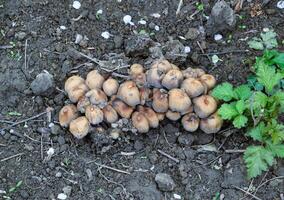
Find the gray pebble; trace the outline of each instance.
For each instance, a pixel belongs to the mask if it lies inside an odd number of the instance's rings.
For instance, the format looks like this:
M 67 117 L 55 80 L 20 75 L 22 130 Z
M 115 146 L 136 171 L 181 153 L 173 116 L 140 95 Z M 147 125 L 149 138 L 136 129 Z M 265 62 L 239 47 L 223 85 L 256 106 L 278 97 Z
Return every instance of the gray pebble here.
M 186 32 L 185 38 L 191 40 L 195 40 L 197 38 L 200 33 L 198 29 L 196 28 L 189 28 L 187 34 Z
M 35 79 L 31 84 L 31 88 L 34 94 L 38 95 L 47 96 L 51 94 L 53 92 L 54 88 L 54 80 L 52 75 L 44 72 L 37 75 Z
M 173 179 L 172 180 L 171 176 L 165 173 L 159 173 L 155 176 L 155 180 L 158 186 L 161 191 L 172 191 L 175 187 L 176 186 Z
M 51 133 L 54 135 L 58 135 L 60 133 L 61 129 L 61 127 L 60 126 L 55 124 L 56 125 L 51 126 L 50 130 L 51 128 Z M 57 139 L 58 141 L 58 138 Z
M 64 137 L 60 136 L 59 136 L 57 140 L 60 145 L 61 145 L 65 144 L 65 141 Z
M 57 172 L 55 175 L 55 177 L 59 178 L 62 177 L 62 173 L 61 172 Z
M 24 32 L 19 32 L 15 34 L 16 39 L 21 40 L 23 40 L 26 36 L 27 34 Z

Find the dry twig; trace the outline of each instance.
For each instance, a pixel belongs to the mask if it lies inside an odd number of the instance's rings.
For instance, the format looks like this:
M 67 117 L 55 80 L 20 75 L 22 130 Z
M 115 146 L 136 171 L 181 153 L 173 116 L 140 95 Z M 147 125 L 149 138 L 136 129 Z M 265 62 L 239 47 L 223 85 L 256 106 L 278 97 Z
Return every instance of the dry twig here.
M 161 150 L 158 149 L 157 151 L 161 154 L 172 160 L 177 163 L 181 162 L 176 158 L 175 158 L 172 156 L 166 153 Z
M 239 190 L 252 197 L 257 200 L 263 200 L 253 194 L 248 192 L 248 191 L 245 190 L 237 186 L 235 186 L 233 185 L 234 188 Z
M 93 163 L 99 167 L 101 168 L 105 168 L 119 173 L 128 174 L 132 174 L 130 172 L 114 168 L 103 164 L 100 164 L 94 161 L 89 161 L 91 162 L 87 162 L 87 164 Z
M 16 154 L 6 158 L 4 158 L 1 160 L 0 161 L 1 162 L 3 162 L 11 159 L 22 155 L 25 153 L 19 153 L 17 154 Z

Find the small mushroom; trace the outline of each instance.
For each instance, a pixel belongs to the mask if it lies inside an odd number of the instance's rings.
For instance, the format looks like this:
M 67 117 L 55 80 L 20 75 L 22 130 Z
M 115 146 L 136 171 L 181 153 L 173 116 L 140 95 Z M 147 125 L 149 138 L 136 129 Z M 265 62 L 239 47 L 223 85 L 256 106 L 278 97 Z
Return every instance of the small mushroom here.
M 166 112 L 166 117 L 171 120 L 174 121 L 176 121 L 180 119 L 181 118 L 181 114 L 178 112 L 176 112 L 169 110 Z
M 171 63 L 172 69 L 176 70 L 180 70 L 178 66 L 174 64 Z
M 205 89 L 202 83 L 198 80 L 194 78 L 188 78 L 184 80 L 181 85 L 181 89 L 182 89 L 186 92 L 189 97 L 193 98 L 198 96 L 202 94 L 202 92 L 203 94 Z
M 147 133 L 149 130 L 149 123 L 147 119 L 143 113 L 141 112 L 137 112 L 137 111 L 132 114 L 132 123 L 135 128 L 136 128 L 139 133 Z
M 195 113 L 201 118 L 205 118 L 207 117 L 216 111 L 217 107 L 217 103 L 215 99 L 211 96 L 207 95 L 202 95 L 202 96 L 194 98 L 193 100 L 194 108 Z
M 77 103 L 77 108 L 81 113 L 85 113 L 85 111 L 86 107 L 90 105 L 91 103 L 87 97 L 86 96 L 82 96 L 84 97 L 81 97 Z
M 90 124 L 88 120 L 85 116 L 81 116 L 76 119 L 72 120 L 69 127 L 69 130 L 73 136 L 77 138 L 77 139 L 81 139 L 87 135 L 90 129 Z
M 125 82 L 121 84 L 119 88 L 117 93 L 117 97 L 123 101 L 130 106 L 134 106 L 133 107 L 139 104 L 140 104 L 140 94 L 138 89 L 133 81 L 125 81 Z
M 140 95 L 140 103 L 141 105 L 145 105 L 146 102 L 150 101 L 152 92 L 151 89 L 144 87 L 139 89 Z
M 101 123 L 103 121 L 104 115 L 101 109 L 98 107 L 94 105 L 91 105 L 86 108 L 85 115 L 91 124 L 95 125 Z
M 169 107 L 172 111 L 183 112 L 184 112 L 189 109 L 191 105 L 191 101 L 187 94 L 181 89 L 174 88 L 169 91 Z
M 141 74 L 136 74 L 132 76 L 131 77 L 131 78 L 135 83 L 137 86 L 138 87 L 140 88 L 145 86 L 147 81 L 146 80 L 146 74 L 144 73 L 139 73 Z
M 170 70 L 172 69 L 172 64 L 167 60 L 159 60 L 155 62 L 151 67 L 151 69 L 157 68 L 157 69 L 165 74 Z
M 208 117 L 209 118 L 201 119 L 200 124 L 200 129 L 204 132 L 208 134 L 215 133 L 216 133 L 221 129 L 223 122 L 223 121 L 219 115 L 218 115 L 216 111 L 215 113 Z
M 216 79 L 214 78 L 215 77 L 209 74 L 205 74 L 200 77 L 201 82 L 202 82 L 206 85 L 208 90 L 212 89 L 216 84 Z
M 112 106 L 117 112 L 121 117 L 126 118 L 130 118 L 132 113 L 134 109 L 133 108 L 129 106 L 121 100 L 117 98 L 113 100 L 112 100 L 111 104 Z
M 100 89 L 93 89 L 88 92 L 87 92 L 85 96 L 88 97 L 91 103 L 91 104 L 99 106 L 100 108 L 104 108 L 102 107 L 106 106 L 108 100 L 106 94 Z
M 117 80 L 113 78 L 108 78 L 103 84 L 102 89 L 103 87 L 103 90 L 107 96 L 111 96 L 117 93 L 119 86 L 119 84 Z
M 117 121 L 118 119 L 118 115 L 116 111 L 111 105 L 109 105 L 105 106 L 102 110 L 104 115 L 104 120 L 109 123 L 113 123 Z
M 181 71 L 180 70 L 172 69 L 173 70 L 169 70 L 164 77 L 162 81 L 162 85 L 166 88 L 170 90 L 170 89 L 177 88 L 179 87 L 183 79 L 183 76 Z
M 69 105 L 66 105 L 60 110 L 59 115 L 59 122 L 62 127 L 68 127 L 68 126 L 72 120 L 78 117 L 78 114 L 76 106 L 72 104 L 67 104 Z
M 198 78 L 204 74 L 205 74 L 204 70 L 203 70 L 199 68 L 194 68 L 188 67 L 188 68 L 182 71 L 184 78 Z
M 161 82 L 165 75 L 165 73 L 157 68 L 151 68 L 153 69 L 149 69 L 146 73 L 146 77 L 147 83 L 148 83 L 150 87 L 151 86 L 155 88 L 162 88 Z
M 67 92 L 69 99 L 74 103 L 78 102 L 80 98 L 84 96 L 85 94 L 89 89 L 86 84 L 82 83 L 80 84 L 76 86 L 75 86 Z
M 157 115 L 151 108 L 147 107 L 139 106 L 138 109 L 139 112 L 142 112 L 147 119 L 150 127 L 155 128 L 157 128 L 159 125 L 159 120 Z
M 96 88 L 101 89 L 105 79 L 104 78 L 97 70 L 93 70 L 91 71 L 87 74 L 86 81 L 87 86 L 91 89 L 95 89 Z
M 163 113 L 167 112 L 167 111 L 169 107 L 168 94 L 159 89 L 154 89 L 153 92 L 153 100 L 152 105 L 153 109 L 157 112 Z
M 66 80 L 64 88 L 67 93 L 70 91 L 75 87 L 76 87 L 81 84 L 85 82 L 85 80 L 79 76 L 75 75 L 70 77 Z
M 193 106 L 192 104 L 188 109 L 183 112 L 180 112 L 182 116 L 183 115 L 188 114 L 188 113 L 192 113 L 194 111 Z
M 165 113 L 156 113 L 159 120 L 160 121 L 164 120 L 165 116 Z
M 195 113 L 191 113 L 184 115 L 182 119 L 182 124 L 185 130 L 191 132 L 193 132 L 197 130 L 199 126 L 200 119 L 198 117 Z
M 130 76 L 132 76 L 143 73 L 144 69 L 142 65 L 140 64 L 134 64 L 132 65 L 131 66 L 129 72 Z

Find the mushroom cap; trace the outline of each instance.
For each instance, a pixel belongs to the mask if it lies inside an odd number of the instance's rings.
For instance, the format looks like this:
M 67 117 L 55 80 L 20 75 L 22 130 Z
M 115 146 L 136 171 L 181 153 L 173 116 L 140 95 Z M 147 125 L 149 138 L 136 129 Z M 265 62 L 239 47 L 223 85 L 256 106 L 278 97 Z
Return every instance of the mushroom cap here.
M 126 118 L 130 118 L 132 113 L 134 109 L 133 108 L 129 106 L 121 100 L 117 98 L 113 100 L 112 100 L 111 104 L 112 106 L 121 117 Z
M 119 84 L 117 80 L 113 78 L 109 77 L 111 78 L 109 78 L 104 82 L 102 87 L 103 89 L 103 90 L 107 96 L 111 96 L 117 93 L 119 86 Z
M 152 90 L 148 88 L 144 87 L 139 89 L 140 95 L 140 104 L 143 105 L 148 101 L 150 101 L 152 93 Z
M 181 89 L 174 88 L 169 91 L 169 107 L 172 111 L 183 112 L 187 110 L 188 110 L 191 105 L 191 101 L 187 94 Z
M 72 135 L 78 139 L 82 139 L 84 137 L 88 134 L 90 128 L 90 124 L 88 120 L 85 116 L 81 116 L 76 119 L 72 120 L 69 127 L 69 131 L 70 131 Z
M 140 64 L 134 63 L 136 64 L 132 64 L 130 67 L 129 73 L 131 76 L 143 73 L 144 69 L 142 65 Z
M 162 81 L 162 85 L 166 88 L 170 90 L 170 89 L 177 88 L 179 87 L 183 79 L 183 76 L 181 71 L 180 70 L 172 69 L 168 71 L 164 77 Z
M 132 76 L 131 76 L 133 81 L 136 83 L 137 87 L 138 87 L 140 88 L 145 86 L 146 84 L 146 74 L 144 73 L 139 73 L 141 74 L 136 74 Z
M 96 70 L 93 70 L 91 71 L 87 74 L 86 81 L 87 86 L 91 89 L 95 89 L 96 88 L 101 89 L 104 81 L 105 80 L 103 76 Z
M 192 113 L 194 111 L 193 106 L 192 104 L 188 109 L 188 110 L 183 111 L 185 112 L 181 112 L 180 111 L 181 115 L 189 114 L 187 113 Z
M 189 97 L 193 98 L 198 96 L 202 94 L 203 92 L 204 94 L 205 89 L 202 83 L 202 82 L 197 79 L 193 78 L 188 78 L 184 80 L 181 85 L 181 89 L 182 89 L 186 92 Z
M 185 115 L 184 115 L 182 119 L 182 124 L 185 130 L 191 132 L 193 132 L 197 130 L 199 126 L 200 119 L 198 117 L 195 113 L 189 113 Z
M 151 69 L 157 68 L 158 70 L 164 73 L 166 73 L 170 70 L 172 69 L 172 65 L 169 61 L 164 59 L 165 60 L 159 60 L 155 62 L 154 63 L 151 67 Z
M 205 83 L 207 87 L 208 90 L 212 89 L 216 84 L 216 80 L 213 75 L 207 74 L 205 74 L 200 77 L 201 82 Z
M 193 100 L 194 108 L 195 113 L 200 117 L 198 118 L 205 118 L 207 117 L 216 111 L 217 107 L 217 103 L 215 99 L 211 96 L 207 95 L 202 95 L 202 96 L 194 98 Z
M 179 70 L 181 69 L 176 65 L 172 63 L 171 62 L 172 69 Z
M 118 115 L 116 111 L 111 105 L 109 105 L 105 106 L 102 110 L 104 115 L 104 120 L 109 123 L 113 123 L 117 121 L 118 119 Z
M 188 67 L 188 68 L 182 71 L 184 78 L 198 78 L 204 74 L 205 74 L 204 70 L 200 68 L 194 68 Z
M 156 88 L 162 88 L 161 82 L 164 76 L 165 76 L 165 72 L 162 71 L 157 68 L 153 68 L 149 69 L 146 73 L 146 77 L 148 85 L 153 87 Z
M 167 111 L 169 107 L 168 94 L 164 92 L 163 93 L 160 89 L 157 89 L 153 90 L 153 100 L 152 105 L 153 109 L 157 112 L 163 113 L 167 112 Z
M 143 113 L 141 112 L 139 112 L 135 111 L 132 115 L 132 123 L 135 128 L 136 128 L 139 133 L 147 133 L 149 130 L 149 123 L 147 119 Z
M 223 122 L 223 121 L 219 115 L 218 115 L 216 111 L 215 113 L 208 117 L 209 118 L 201 119 L 200 124 L 200 129 L 204 132 L 208 134 L 215 133 L 216 133 L 221 129 Z
M 78 85 L 73 87 L 73 88 L 69 90 L 67 94 L 68 94 L 69 99 L 74 103 L 78 102 L 80 98 L 84 96 L 85 94 L 89 89 L 86 84 L 82 83 Z
M 107 103 L 108 99 L 105 93 L 100 89 L 94 88 L 96 89 L 93 89 L 88 92 L 87 92 L 85 96 L 88 97 L 91 103 L 91 104 L 99 106 L 101 108 L 103 108 Z
M 164 120 L 165 116 L 165 113 L 156 113 L 159 120 L 160 121 Z
M 133 81 L 125 81 L 125 82 L 121 84 L 119 88 L 117 93 L 117 97 L 123 101 L 130 106 L 134 106 L 133 107 L 139 104 L 140 104 L 140 94 L 138 89 Z
M 72 120 L 78 117 L 78 112 L 76 106 L 72 104 L 67 104 L 69 105 L 66 105 L 62 108 L 61 109 L 59 113 L 59 122 L 62 127 L 68 127 L 68 126 Z
M 91 104 L 91 103 L 87 97 L 86 96 L 82 96 L 77 103 L 77 107 L 78 111 L 82 112 L 80 113 L 85 113 L 85 110 L 87 106 Z
M 65 85 L 64 88 L 67 93 L 69 93 L 69 91 L 70 91 L 75 87 L 76 87 L 81 84 L 85 82 L 85 80 L 79 76 L 75 75 L 70 77 L 65 81 Z
M 142 112 L 147 119 L 150 127 L 155 128 L 157 128 L 159 125 L 159 120 L 157 115 L 154 111 L 154 110 L 148 107 L 139 106 L 138 109 L 139 112 Z
M 87 106 L 85 113 L 85 115 L 91 124 L 95 125 L 101 123 L 103 121 L 104 117 L 104 115 L 101 109 L 98 107 L 94 105 L 89 105 L 91 106 Z
M 171 120 L 174 121 L 176 121 L 180 119 L 181 118 L 181 114 L 178 112 L 176 112 L 169 110 L 166 112 L 166 117 Z

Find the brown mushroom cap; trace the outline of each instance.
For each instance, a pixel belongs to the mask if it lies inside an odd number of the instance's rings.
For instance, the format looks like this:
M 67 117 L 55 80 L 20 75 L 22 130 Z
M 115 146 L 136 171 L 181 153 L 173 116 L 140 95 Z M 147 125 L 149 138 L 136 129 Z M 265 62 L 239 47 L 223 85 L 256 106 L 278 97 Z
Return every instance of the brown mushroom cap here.
M 195 113 L 201 118 L 205 118 L 207 117 L 216 111 L 217 107 L 217 103 L 215 99 L 211 96 L 207 95 L 202 95 L 202 96 L 194 98 L 193 100 L 194 108 Z
M 169 70 L 164 77 L 162 81 L 162 85 L 166 88 L 170 90 L 170 89 L 177 88 L 179 87 L 183 79 L 183 76 L 181 71 L 180 70 L 172 69 L 173 70 Z
M 159 125 L 159 120 L 157 115 L 151 108 L 147 107 L 139 106 L 138 109 L 139 112 L 142 112 L 147 119 L 150 127 L 155 128 L 157 128 Z
M 101 89 L 104 81 L 105 80 L 103 76 L 96 70 L 93 70 L 91 71 L 87 74 L 86 81 L 87 86 L 91 89 L 95 89 L 96 88 Z
M 165 116 L 165 113 L 156 113 L 159 120 L 160 121 L 164 120 Z
M 119 84 L 117 80 L 113 78 L 108 78 L 103 84 L 102 89 L 103 87 L 103 90 L 107 96 L 111 96 L 117 93 L 119 86 Z
M 216 84 L 216 79 L 214 78 L 215 77 L 209 74 L 205 74 L 200 77 L 201 82 L 205 83 L 207 87 L 208 90 L 212 89 Z
M 131 75 L 132 80 L 136 83 L 137 87 L 138 87 L 140 88 L 145 86 L 146 84 L 146 74 L 144 73 L 139 73 L 141 74 L 136 74 L 132 76 Z
M 146 73 L 146 78 L 148 85 L 153 87 L 156 88 L 162 88 L 161 82 L 165 75 L 165 73 L 157 68 L 153 68 L 149 69 Z
M 185 112 L 181 112 L 180 111 L 181 115 L 189 114 L 187 113 L 192 113 L 194 111 L 193 106 L 192 104 L 188 109 L 188 110 L 183 111 Z
M 95 125 L 101 123 L 103 121 L 104 117 L 104 115 L 101 109 L 98 107 L 94 105 L 89 105 L 91 106 L 87 106 L 85 113 L 85 115 L 91 124 Z
M 188 67 L 188 68 L 182 71 L 184 78 L 198 78 L 204 74 L 205 74 L 204 70 L 203 70 L 199 68 L 194 68 Z
M 139 89 L 140 95 L 140 104 L 142 105 L 146 105 L 144 104 L 148 101 L 150 101 L 152 92 L 151 89 L 144 87 Z
M 121 117 L 126 118 L 130 118 L 132 113 L 134 109 L 119 99 L 117 98 L 113 100 L 112 100 L 111 104 L 112 106 L 117 112 Z
M 180 119 L 181 118 L 181 114 L 178 112 L 174 112 L 170 110 L 169 109 L 166 113 L 166 117 L 171 120 L 174 121 L 176 121 Z
M 118 119 L 118 115 L 114 108 L 110 105 L 105 106 L 102 110 L 104 115 L 104 120 L 109 123 L 113 123 L 117 121 Z
M 67 104 L 69 105 L 66 105 L 60 110 L 59 115 L 59 122 L 62 127 L 68 127 L 68 126 L 72 120 L 78 117 L 78 114 L 76 106 L 72 104 Z
M 123 101 L 130 106 L 134 106 L 133 107 L 139 104 L 140 104 L 140 94 L 138 89 L 133 81 L 125 81 L 125 82 L 121 84 L 118 90 L 117 97 Z
M 129 72 L 130 76 L 131 76 L 143 73 L 144 69 L 142 65 L 140 64 L 134 64 L 132 65 L 131 66 Z
M 180 89 L 175 88 L 169 91 L 169 107 L 172 111 L 183 112 L 187 110 L 188 110 L 191 105 L 191 101 L 187 94 L 182 90 Z
M 184 80 L 181 85 L 181 89 L 182 89 L 187 93 L 189 97 L 193 98 L 198 96 L 202 94 L 203 92 L 204 94 L 205 89 L 202 83 L 198 80 L 194 78 L 188 78 Z
M 91 104 L 99 106 L 101 108 L 102 108 L 106 105 L 108 100 L 106 94 L 100 89 L 93 89 L 88 92 L 87 92 L 85 96 L 88 97 L 91 103 Z
M 68 94 L 69 99 L 74 103 L 78 102 L 80 98 L 84 96 L 85 94 L 89 89 L 86 84 L 82 83 L 78 85 L 73 87 L 73 88 L 69 90 L 67 94 Z
M 90 105 L 91 103 L 87 97 L 86 96 L 82 96 L 84 97 L 81 97 L 77 103 L 77 108 L 81 113 L 85 113 L 85 111 L 86 107 Z
M 181 69 L 176 65 L 172 63 L 171 62 L 172 69 L 179 70 Z
M 219 115 L 218 115 L 216 111 L 215 113 L 208 117 L 209 118 L 201 119 L 200 124 L 200 129 L 204 132 L 208 134 L 215 133 L 216 133 L 221 129 L 223 122 L 223 121 Z
M 132 123 L 135 128 L 136 128 L 139 133 L 147 133 L 149 130 L 149 123 L 147 119 L 143 113 L 141 112 L 137 112 L 137 111 L 132 114 Z
M 167 112 L 167 111 L 169 107 L 168 94 L 164 92 L 159 89 L 154 89 L 153 92 L 153 99 L 152 106 L 155 111 L 158 112 L 162 113 Z
M 197 130 L 199 126 L 199 122 L 200 120 L 196 114 L 194 113 L 190 113 L 185 115 L 184 115 L 182 119 L 182 124 L 185 130 L 191 132 L 193 132 Z
M 167 60 L 159 60 L 155 62 L 154 63 L 151 67 L 151 69 L 157 68 L 158 70 L 166 74 L 168 71 L 172 69 L 172 64 Z
M 85 116 L 81 116 L 76 119 L 72 120 L 69 127 L 69 131 L 70 131 L 72 135 L 78 139 L 81 139 L 87 135 L 89 131 L 90 127 L 89 121 L 88 120 Z
M 81 84 L 85 82 L 85 80 L 79 76 L 75 75 L 70 77 L 65 81 L 65 85 L 64 88 L 67 93 L 70 91 L 75 87 L 76 87 Z

